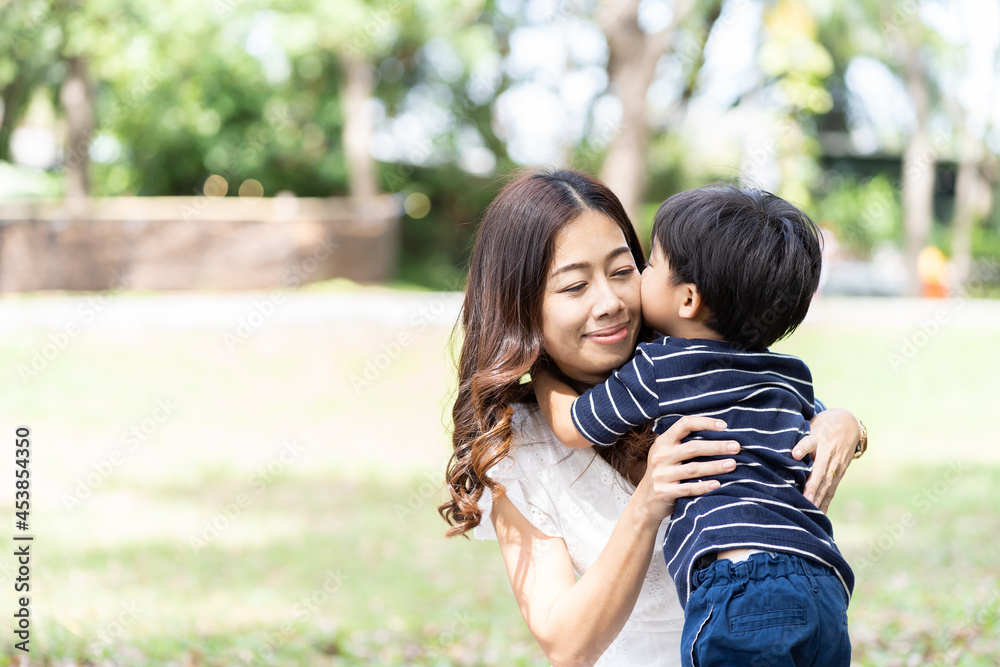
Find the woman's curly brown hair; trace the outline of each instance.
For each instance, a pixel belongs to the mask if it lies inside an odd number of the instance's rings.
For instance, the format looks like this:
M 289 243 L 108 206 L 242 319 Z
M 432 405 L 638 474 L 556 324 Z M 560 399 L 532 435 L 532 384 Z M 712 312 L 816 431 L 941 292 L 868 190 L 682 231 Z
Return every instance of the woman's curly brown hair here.
M 521 382 L 522 376 L 550 363 L 544 353 L 540 309 L 547 275 L 555 252 L 555 237 L 561 229 L 589 209 L 601 213 L 620 227 L 639 267 L 645 266 L 645 257 L 634 229 L 618 198 L 600 181 L 576 171 L 562 170 L 551 172 L 523 172 L 516 175 L 500 192 L 485 212 L 473 250 L 460 323 L 462 345 L 458 363 L 459 384 L 453 411 L 453 452 L 445 474 L 449 498 L 437 510 L 450 525 L 447 536 L 463 535 L 479 524 L 483 514 L 478 504 L 486 489 L 499 498 L 506 490 L 485 473 L 508 454 L 512 437 L 513 403 L 533 400 L 531 384 Z M 622 439 L 614 448 L 600 448 L 601 454 L 624 476 L 634 479 L 653 439 L 647 428 Z

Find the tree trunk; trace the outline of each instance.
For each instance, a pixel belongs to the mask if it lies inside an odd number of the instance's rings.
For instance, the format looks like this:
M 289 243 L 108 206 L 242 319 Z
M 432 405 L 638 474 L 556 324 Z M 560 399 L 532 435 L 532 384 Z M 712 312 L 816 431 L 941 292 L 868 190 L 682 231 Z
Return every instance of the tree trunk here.
M 906 87 L 915 109 L 916 125 L 910 136 L 903 156 L 902 207 L 905 259 L 909 274 L 909 293 L 915 296 L 921 294 L 921 280 L 917 269 L 919 255 L 929 241 L 933 218 L 933 193 L 935 180 L 936 158 L 929 136 L 928 122 L 929 116 L 929 93 L 926 72 L 920 60 L 918 45 L 910 43 L 906 46 L 904 72 Z
M 67 73 L 60 90 L 60 99 L 67 121 L 67 133 L 65 151 L 66 177 L 65 186 L 67 199 L 85 198 L 89 193 L 89 149 L 94 131 L 94 118 L 92 98 L 86 60 L 76 56 L 66 58 Z
M 634 219 L 640 211 L 642 199 L 648 181 L 646 153 L 649 136 L 646 102 L 648 90 L 654 78 L 657 62 L 667 50 L 677 26 L 687 17 L 693 6 L 693 0 L 678 0 L 674 6 L 674 15 L 670 25 L 657 33 L 645 34 L 639 27 L 637 20 L 639 0 L 611 0 L 601 5 L 597 21 L 607 40 L 609 49 L 608 73 L 610 86 L 621 101 L 623 114 L 620 128 L 607 153 L 599 176 L 620 199 L 627 213 Z
M 31 80 L 19 71 L 13 81 L 2 91 L 3 113 L 2 121 L 0 121 L 0 160 L 11 161 L 10 144 L 11 136 L 17 124 L 21 119 L 29 101 L 36 81 Z
M 344 85 L 342 91 L 342 105 L 344 117 L 343 140 L 348 175 L 349 193 L 352 197 L 369 198 L 378 194 L 379 188 L 375 161 L 371 155 L 369 146 L 374 133 L 374 127 L 370 115 L 365 110 L 364 105 L 374 94 L 374 82 L 371 69 L 365 63 L 346 56 L 343 65 Z
M 970 276 L 972 253 L 972 233 L 977 222 L 988 212 L 990 204 L 990 185 L 983 176 L 980 166 L 984 153 L 982 145 L 971 136 L 963 123 L 960 139 L 960 162 L 956 180 L 955 199 L 955 210 L 952 225 L 952 260 L 954 271 L 951 288 L 959 291 Z

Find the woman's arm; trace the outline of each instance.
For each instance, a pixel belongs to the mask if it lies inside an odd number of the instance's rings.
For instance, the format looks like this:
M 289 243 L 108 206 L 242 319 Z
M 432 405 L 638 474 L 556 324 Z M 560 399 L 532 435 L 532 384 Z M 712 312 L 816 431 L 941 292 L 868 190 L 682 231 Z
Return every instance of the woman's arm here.
M 701 495 L 719 486 L 718 481 L 682 482 L 688 479 L 719 474 L 734 469 L 736 461 L 728 459 L 699 463 L 683 463 L 690 458 L 734 454 L 740 449 L 736 442 L 699 440 L 680 444 L 680 440 L 695 431 L 722 430 L 726 424 L 716 419 L 684 417 L 658 438 L 650 450 L 647 470 L 617 523 L 607 545 L 585 574 L 577 581 L 564 540 L 544 534 L 529 522 L 507 498 L 500 498 L 494 504 L 491 516 L 517 603 L 530 630 L 554 667 L 591 665 L 603 654 L 618 635 L 631 613 L 646 576 L 660 522 L 672 514 L 676 498 Z
M 547 371 L 541 370 L 533 375 L 532 382 L 535 395 L 541 412 L 552 432 L 561 443 L 568 447 L 575 449 L 581 449 L 594 445 L 580 434 L 573 421 L 571 415 L 572 406 L 579 394 L 564 382 L 560 381 Z
M 811 420 L 811 433 L 800 440 L 793 450 L 793 457 L 800 461 L 806 454 L 813 454 L 813 469 L 802 492 L 807 499 L 826 513 L 837 488 L 853 458 L 860 436 L 859 422 L 853 414 L 843 408 L 831 408 L 819 413 Z

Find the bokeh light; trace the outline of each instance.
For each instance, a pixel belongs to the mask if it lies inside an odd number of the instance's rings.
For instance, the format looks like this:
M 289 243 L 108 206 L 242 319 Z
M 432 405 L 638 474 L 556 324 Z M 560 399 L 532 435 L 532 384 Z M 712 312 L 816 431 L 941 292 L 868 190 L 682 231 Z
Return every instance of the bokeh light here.
M 217 174 L 213 174 L 206 179 L 203 189 L 203 193 L 208 197 L 222 197 L 226 195 L 228 191 L 228 183 L 225 178 Z
M 404 210 L 411 218 L 420 219 L 428 215 L 431 209 L 431 203 L 428 197 L 424 193 L 416 192 L 408 195 L 404 202 Z
M 247 179 L 242 182 L 238 190 L 238 195 L 241 197 L 262 197 L 264 194 L 264 189 L 261 183 L 255 179 Z

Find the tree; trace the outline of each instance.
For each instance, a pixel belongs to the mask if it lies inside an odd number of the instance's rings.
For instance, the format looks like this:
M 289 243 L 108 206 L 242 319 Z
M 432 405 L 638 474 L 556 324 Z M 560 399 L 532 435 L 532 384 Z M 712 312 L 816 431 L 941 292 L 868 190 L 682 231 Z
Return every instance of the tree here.
M 346 56 L 342 61 L 343 79 L 342 97 L 344 118 L 342 136 L 348 175 L 349 191 L 352 196 L 362 198 L 371 197 L 377 194 L 379 189 L 376 165 L 369 148 L 374 132 L 374 126 L 370 114 L 365 112 L 365 104 L 373 96 L 375 87 L 371 67 L 362 61 Z
M 904 253 L 909 272 L 909 288 L 911 294 L 917 295 L 921 293 L 920 277 L 917 271 L 918 258 L 921 252 L 928 244 L 933 223 L 933 200 L 936 164 L 936 150 L 932 143 L 929 125 L 931 110 L 930 83 L 922 52 L 925 30 L 915 11 L 911 11 L 903 24 L 898 29 L 890 30 L 890 39 L 901 52 L 903 78 L 915 112 L 915 124 L 910 133 L 903 156 L 902 181 Z
M 960 4 L 956 8 L 954 24 L 961 28 L 958 35 L 952 36 L 937 61 L 935 71 L 943 108 L 954 126 L 958 168 L 955 187 L 955 205 L 951 225 L 951 287 L 960 291 L 971 275 L 974 231 L 992 210 L 993 190 L 998 183 L 997 160 L 987 146 L 986 136 L 996 125 L 992 113 L 1000 86 L 1000 43 L 990 44 L 981 32 L 974 36 L 974 27 L 981 21 L 995 23 L 1000 17 L 1000 8 Z
M 973 230 L 987 215 L 992 207 L 993 196 L 991 182 L 996 183 L 997 177 L 996 160 L 984 149 L 982 140 L 972 135 L 964 122 L 960 127 L 959 150 L 959 166 L 956 179 L 954 216 L 952 222 L 952 261 L 953 273 L 951 277 L 952 289 L 959 289 L 970 278 L 972 261 L 972 242 Z
M 59 98 L 67 121 L 66 150 L 66 196 L 73 199 L 86 197 L 90 191 L 89 171 L 90 159 L 89 151 L 95 128 L 93 108 L 93 93 L 86 60 L 79 56 L 69 56 L 64 58 L 66 69 L 66 75 L 60 87 Z
M 621 125 L 606 154 L 600 177 L 618 196 L 632 218 L 638 213 L 648 180 L 648 173 L 646 157 L 650 132 L 646 109 L 647 92 L 655 77 L 657 63 L 670 47 L 677 29 L 689 16 L 696 6 L 694 0 L 679 0 L 674 3 L 672 19 L 667 26 L 651 34 L 644 32 L 639 25 L 638 15 L 640 0 L 609 0 L 602 4 L 597 14 L 597 23 L 606 37 L 609 49 L 608 70 L 609 84 L 616 93 L 622 105 Z
M 55 3 L 49 0 L 36 0 L 27 2 L 11 3 L 0 14 L 0 99 L 3 105 L 2 121 L 0 121 L 0 160 L 10 160 L 10 141 L 12 133 L 25 112 L 35 92 L 45 87 L 50 74 L 58 60 L 57 53 L 61 35 L 58 24 L 53 20 L 56 9 Z
M 925 25 L 919 14 L 920 3 L 901 0 L 886 3 L 873 0 L 838 4 L 824 22 L 823 39 L 836 58 L 838 71 L 843 72 L 851 60 L 860 56 L 867 56 L 884 64 L 903 85 L 912 107 L 914 120 L 907 133 L 903 150 L 899 188 L 902 200 L 902 221 L 904 257 L 909 277 L 908 291 L 915 296 L 921 289 L 917 266 L 918 257 L 929 242 L 933 223 L 933 200 L 937 162 L 952 145 L 950 138 L 938 132 L 931 136 L 931 119 L 941 108 L 938 92 L 927 62 L 940 58 L 941 46 L 934 31 Z

